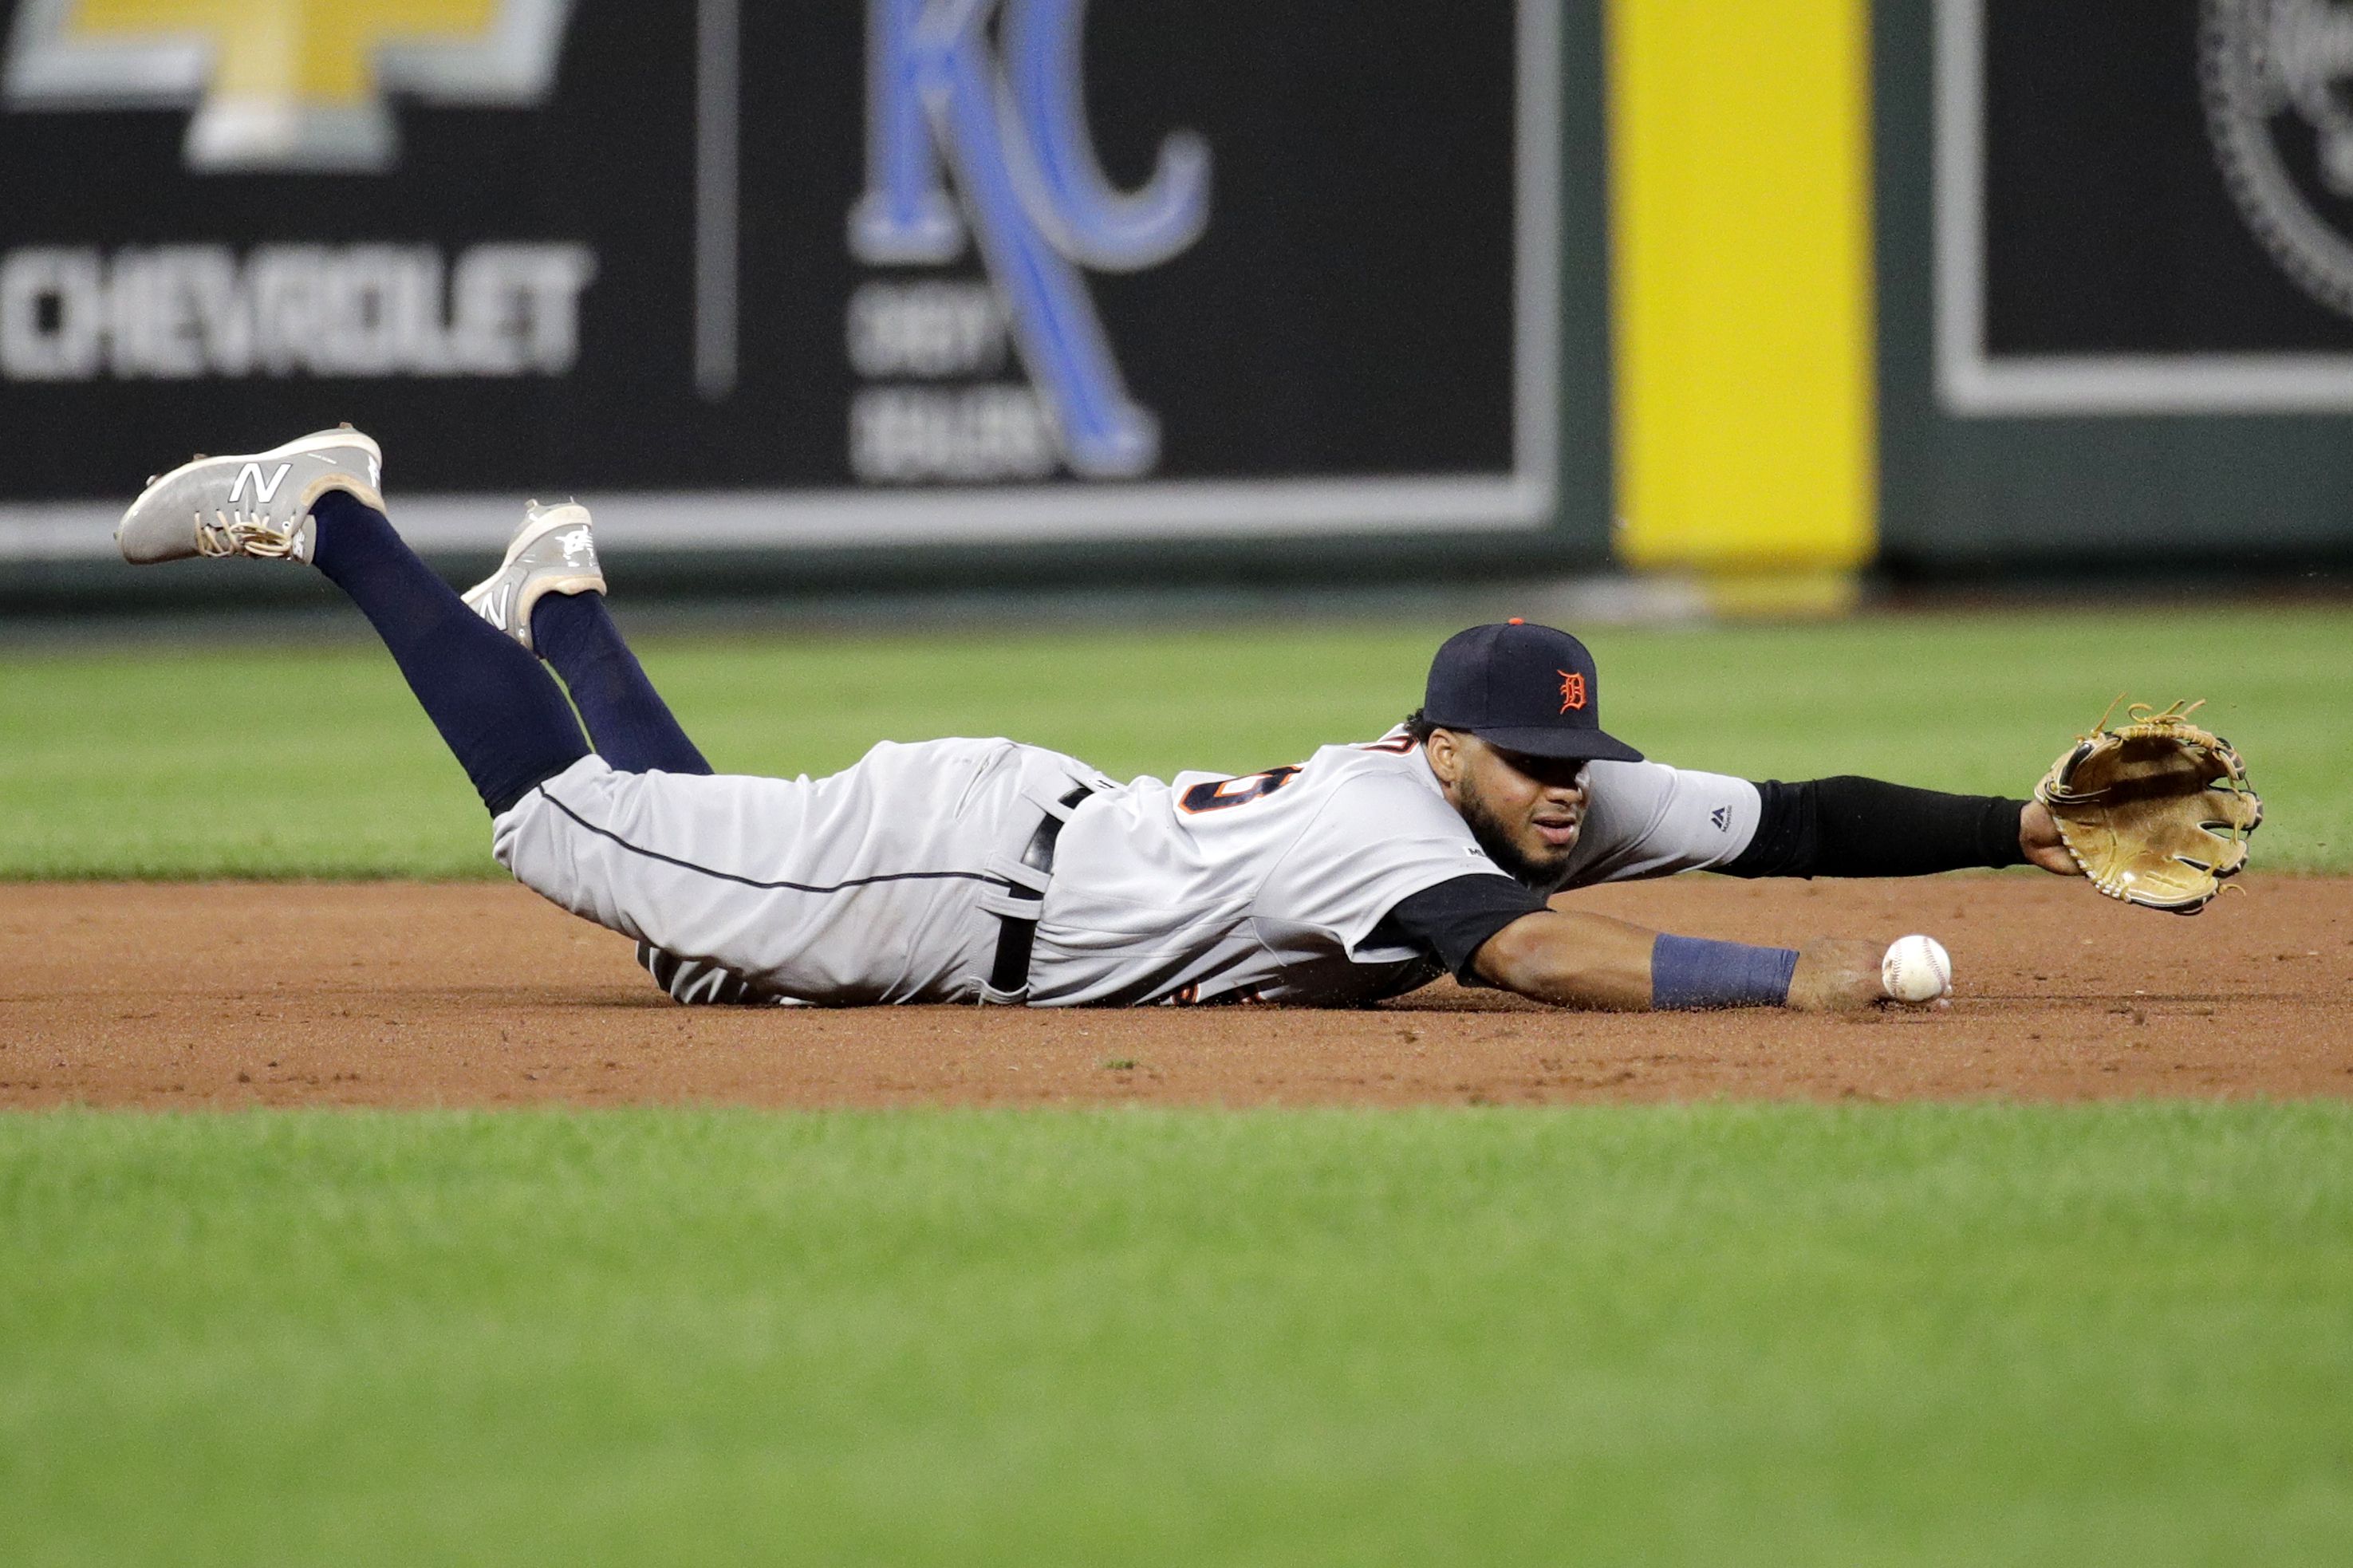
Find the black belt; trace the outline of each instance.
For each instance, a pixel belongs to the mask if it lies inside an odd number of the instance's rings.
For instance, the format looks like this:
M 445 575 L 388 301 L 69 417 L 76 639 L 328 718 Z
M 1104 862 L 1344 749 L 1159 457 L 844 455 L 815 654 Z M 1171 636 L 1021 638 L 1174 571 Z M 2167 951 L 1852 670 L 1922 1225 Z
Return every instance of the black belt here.
M 1001 914 L 1002 930 L 988 983 L 995 991 L 1010 994 L 1026 989 L 1039 917 Z M 1065 824 L 1065 817 L 1050 813 L 1046 815 L 1019 858 L 1022 866 L 1050 877 L 1056 843 Z M 1080 785 L 1061 797 L 1059 804 L 1066 808 L 1074 807 L 1095 792 L 1091 786 Z M 1038 900 L 1041 910 L 1043 893 L 1015 884 L 1008 887 L 1008 897 Z

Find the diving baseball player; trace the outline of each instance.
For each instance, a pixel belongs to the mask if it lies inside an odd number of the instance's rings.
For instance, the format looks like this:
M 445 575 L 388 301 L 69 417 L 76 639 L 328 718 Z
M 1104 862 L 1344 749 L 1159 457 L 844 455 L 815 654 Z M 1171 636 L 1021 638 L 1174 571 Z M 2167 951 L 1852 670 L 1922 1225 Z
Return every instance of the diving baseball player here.
M 308 563 L 328 575 L 366 615 L 491 813 L 498 860 L 549 900 L 638 942 L 641 963 L 681 1001 L 1083 1005 L 1247 1002 L 1344 1005 L 1399 994 L 1445 973 L 1558 1005 L 1610 1008 L 1860 1007 L 1883 1001 L 1880 942 L 1822 939 L 1800 948 L 1760 947 L 1653 932 L 1549 900 L 1588 884 L 1705 868 L 1738 875 L 1891 876 L 2027 862 L 2073 873 L 2044 808 L 2022 800 L 1943 795 L 1856 778 L 1761 784 L 1652 763 L 1600 727 L 1600 678 L 1586 647 L 1567 633 L 1516 622 L 1470 628 L 1437 650 L 1422 706 L 1389 734 L 1250 774 L 1113 780 L 1072 757 L 997 738 L 880 744 L 849 769 L 820 780 L 716 775 L 649 683 L 607 615 L 589 513 L 578 505 L 529 508 L 498 572 L 461 598 L 406 547 L 386 518 L 377 444 L 345 426 L 249 456 L 200 458 L 151 481 L 117 529 L 132 563 L 237 554 Z

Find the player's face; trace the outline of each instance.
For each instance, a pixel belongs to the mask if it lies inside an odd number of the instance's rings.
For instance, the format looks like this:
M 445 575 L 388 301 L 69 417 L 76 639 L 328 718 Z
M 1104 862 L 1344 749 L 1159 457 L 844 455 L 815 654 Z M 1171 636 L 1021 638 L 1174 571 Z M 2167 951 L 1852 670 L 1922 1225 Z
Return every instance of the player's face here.
M 1473 736 L 1440 732 L 1450 744 L 1442 756 L 1434 744 L 1431 761 L 1451 800 L 1490 857 L 1510 874 L 1535 886 L 1550 881 L 1564 868 L 1582 830 L 1587 805 L 1587 763 L 1581 761 L 1532 757 L 1493 747 Z

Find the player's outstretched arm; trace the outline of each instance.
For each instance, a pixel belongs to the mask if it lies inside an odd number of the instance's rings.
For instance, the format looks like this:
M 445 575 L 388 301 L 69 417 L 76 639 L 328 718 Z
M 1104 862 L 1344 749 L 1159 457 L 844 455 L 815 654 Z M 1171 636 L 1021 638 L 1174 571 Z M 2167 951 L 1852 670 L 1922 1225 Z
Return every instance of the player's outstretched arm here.
M 1630 923 L 1591 913 L 1547 910 L 1532 912 L 1504 927 L 1478 949 L 1472 963 L 1478 976 L 1499 988 L 1556 1005 L 1617 1010 L 1648 1010 L 1652 1005 L 1651 953 L 1659 933 Z
M 1803 1011 L 1858 1010 L 1889 999 L 1882 980 L 1883 942 L 1827 938 L 1797 952 L 1670 937 L 1637 925 L 1591 913 L 1546 909 L 1525 916 L 1489 937 L 1473 956 L 1474 972 L 1492 985 L 1554 1005 L 1608 1010 L 1778 1005 Z
M 1855 776 L 1841 776 L 1792 784 L 1767 781 L 1755 784 L 1760 797 L 1760 821 L 1747 847 L 1735 859 L 1715 868 L 1740 877 L 1913 877 L 1952 869 L 2031 864 L 2064 875 L 2077 875 L 2047 808 L 2031 799 L 1952 795 Z

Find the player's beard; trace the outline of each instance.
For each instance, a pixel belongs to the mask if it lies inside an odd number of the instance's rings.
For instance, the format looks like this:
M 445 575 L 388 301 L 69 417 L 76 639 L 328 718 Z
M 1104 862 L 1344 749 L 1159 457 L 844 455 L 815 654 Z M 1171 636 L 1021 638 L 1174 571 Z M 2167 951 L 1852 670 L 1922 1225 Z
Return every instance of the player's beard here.
M 1522 884 L 1542 891 L 1549 891 L 1560 881 L 1577 841 L 1536 857 L 1525 848 L 1510 828 L 1467 781 L 1457 785 L 1455 805 L 1480 847 L 1493 862 Z

